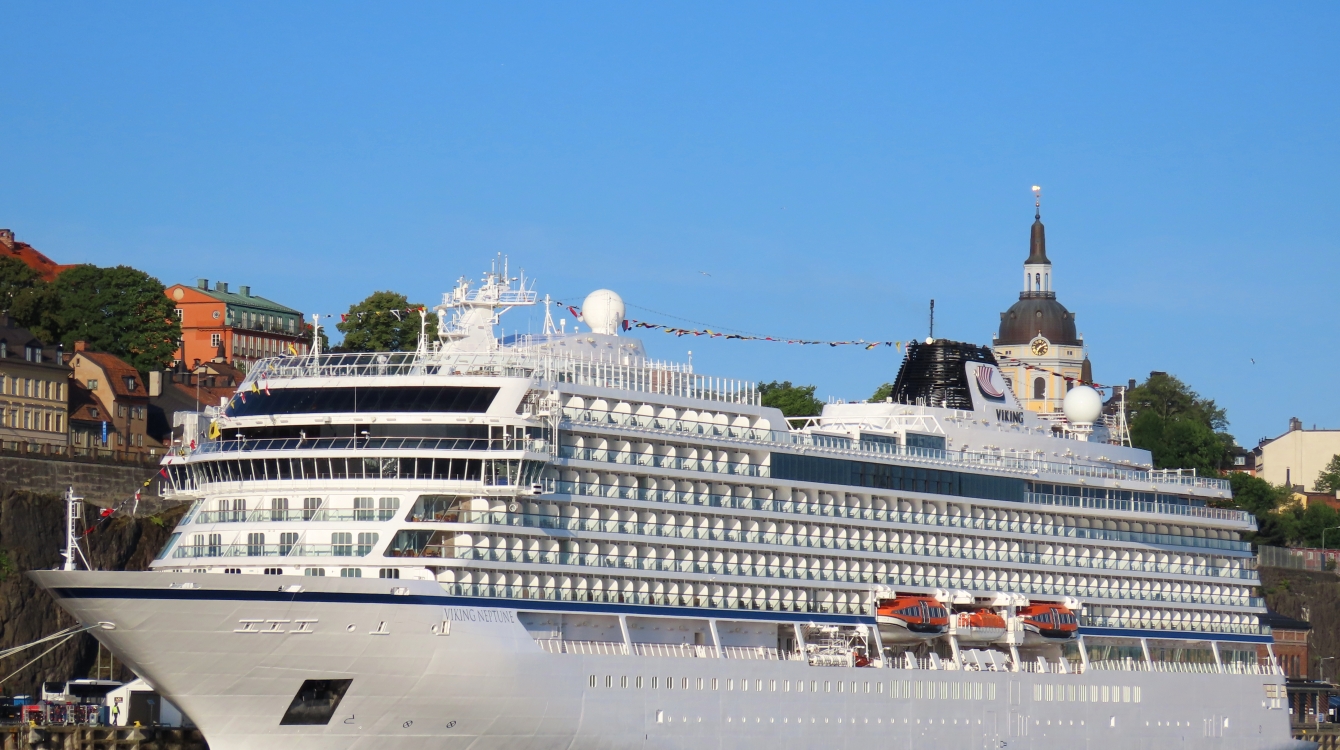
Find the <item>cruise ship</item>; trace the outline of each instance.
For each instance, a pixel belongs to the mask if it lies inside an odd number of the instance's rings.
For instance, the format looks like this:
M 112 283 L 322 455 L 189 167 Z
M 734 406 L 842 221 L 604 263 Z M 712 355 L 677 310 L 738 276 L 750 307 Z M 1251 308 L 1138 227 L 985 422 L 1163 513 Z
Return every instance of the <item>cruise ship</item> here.
M 192 718 L 215 750 L 400 748 L 532 750 L 822 748 L 1214 748 L 1254 750 L 1312 747 L 1291 740 L 1283 677 L 1272 654 L 1253 556 L 1240 535 L 1255 529 L 1253 516 L 1224 506 L 1232 493 L 1223 479 L 1152 469 L 1149 452 L 1123 445 L 1093 389 L 1080 385 L 1066 395 L 1064 419 L 1023 409 L 988 348 L 940 339 L 909 344 L 890 398 L 878 403 L 829 403 L 818 416 L 794 420 L 763 404 L 755 383 L 697 373 L 689 365 L 654 360 L 627 330 L 621 297 L 602 289 L 585 299 L 582 326 L 545 326 L 543 334 L 498 337 L 501 315 L 539 302 L 533 288 L 498 266 L 479 281 L 463 280 L 421 319 L 423 333 L 414 352 L 309 354 L 260 361 L 228 402 L 203 415 L 195 438 L 164 462 L 174 496 L 193 502 L 149 572 L 48 571 L 29 574 L 132 669 Z

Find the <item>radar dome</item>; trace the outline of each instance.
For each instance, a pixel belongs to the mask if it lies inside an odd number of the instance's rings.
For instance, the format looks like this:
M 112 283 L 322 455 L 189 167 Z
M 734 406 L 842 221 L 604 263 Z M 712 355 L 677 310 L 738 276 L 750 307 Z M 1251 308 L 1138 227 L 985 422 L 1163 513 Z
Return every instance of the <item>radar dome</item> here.
M 1080 385 L 1070 390 L 1063 399 L 1063 411 L 1068 421 L 1072 424 L 1091 424 L 1096 422 L 1101 415 L 1102 407 L 1102 398 L 1098 391 L 1088 386 Z
M 621 297 L 613 291 L 605 289 L 599 289 L 589 294 L 585 299 L 582 305 L 582 317 L 593 333 L 613 335 L 618 335 L 618 331 L 625 315 L 625 306 Z

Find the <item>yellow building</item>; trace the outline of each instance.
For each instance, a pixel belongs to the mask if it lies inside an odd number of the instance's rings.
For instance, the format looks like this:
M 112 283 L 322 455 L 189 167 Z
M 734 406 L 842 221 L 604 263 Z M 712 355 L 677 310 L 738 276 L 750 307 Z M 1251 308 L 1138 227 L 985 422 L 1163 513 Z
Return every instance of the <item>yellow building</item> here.
M 1024 408 L 1040 413 L 1061 412 L 1065 393 L 1078 382 L 1091 382 L 1092 376 L 1082 337 L 1077 334 L 1075 316 L 1057 301 L 1052 284 L 1052 265 L 1046 254 L 1044 228 L 1038 211 L 1031 229 L 1030 253 L 1024 264 L 1024 279 L 1018 302 L 1001 315 L 999 333 L 993 337 L 993 351 L 1003 375 Z
M 63 364 L 56 348 L 46 346 L 26 329 L 15 326 L 6 315 L 0 315 L 0 441 L 5 449 L 53 453 L 64 453 L 68 447 L 67 428 L 67 406 L 70 369 Z

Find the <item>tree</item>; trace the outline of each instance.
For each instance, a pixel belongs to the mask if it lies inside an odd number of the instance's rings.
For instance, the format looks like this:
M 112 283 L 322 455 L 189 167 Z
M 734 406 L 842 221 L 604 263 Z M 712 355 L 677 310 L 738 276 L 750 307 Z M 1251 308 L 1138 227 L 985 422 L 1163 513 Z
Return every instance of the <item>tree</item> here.
M 1251 512 L 1259 518 L 1265 514 L 1274 512 L 1288 505 L 1292 498 L 1292 492 L 1286 487 L 1272 485 L 1263 479 L 1241 472 L 1231 472 L 1228 476 L 1233 495 L 1232 504 L 1236 507 Z
M 1335 492 L 1340 491 L 1340 455 L 1335 455 L 1323 469 L 1319 474 L 1315 484 L 1316 491 L 1321 492 Z
M 163 284 L 157 279 L 139 270 L 126 266 L 103 268 L 90 265 L 80 265 L 65 271 L 46 288 L 47 301 L 40 320 L 32 329 L 44 341 L 60 341 L 69 350 L 77 340 L 86 341 L 91 349 L 115 354 L 140 371 L 164 368 L 171 362 L 181 336 L 180 326 L 175 314 L 175 304 L 166 296 Z
M 1128 392 L 1126 398 L 1132 445 L 1152 451 L 1155 468 L 1179 468 L 1196 469 L 1199 474 L 1217 475 L 1227 464 L 1234 439 L 1224 431 L 1228 424 L 1225 410 L 1217 406 L 1213 400 L 1202 398 L 1179 379 L 1166 373 L 1154 372 L 1145 382 Z
M 410 351 L 416 349 L 421 325 L 420 314 L 416 311 L 424 305 L 409 303 L 404 295 L 390 291 L 378 291 L 349 308 L 348 312 L 336 326 L 344 335 L 344 339 L 337 349 L 341 351 L 360 352 Z
M 894 383 L 884 383 L 876 389 L 868 401 L 870 403 L 880 403 L 891 397 L 893 393 Z
M 0 256 L 0 309 L 10 315 L 14 322 L 22 326 L 31 327 L 37 325 L 40 321 L 41 302 L 47 285 L 38 274 L 25 263 L 16 258 Z
M 816 416 L 822 411 L 823 403 L 813 396 L 817 386 L 793 386 L 790 381 L 773 381 L 758 385 L 762 405 L 779 409 L 788 417 Z

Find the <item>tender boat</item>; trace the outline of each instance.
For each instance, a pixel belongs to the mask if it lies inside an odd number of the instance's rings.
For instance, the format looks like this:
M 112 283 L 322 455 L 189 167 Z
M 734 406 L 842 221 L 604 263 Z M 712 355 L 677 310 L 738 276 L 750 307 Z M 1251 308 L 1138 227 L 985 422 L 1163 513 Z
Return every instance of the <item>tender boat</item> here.
M 1025 643 L 1039 643 L 1068 641 L 1076 637 L 1079 629 L 1078 618 L 1070 609 L 1060 604 L 1050 603 L 1036 603 L 1018 610 L 1017 615 L 1023 622 L 1025 634 Z
M 989 643 L 997 641 L 1005 635 L 1007 627 L 1005 618 L 990 609 L 982 608 L 975 611 L 955 613 L 952 617 L 953 623 L 952 632 L 960 643 Z
M 920 595 L 905 595 L 880 601 L 877 611 L 877 618 L 881 639 L 886 643 L 928 640 L 945 634 L 949 626 L 949 611 L 932 596 Z

